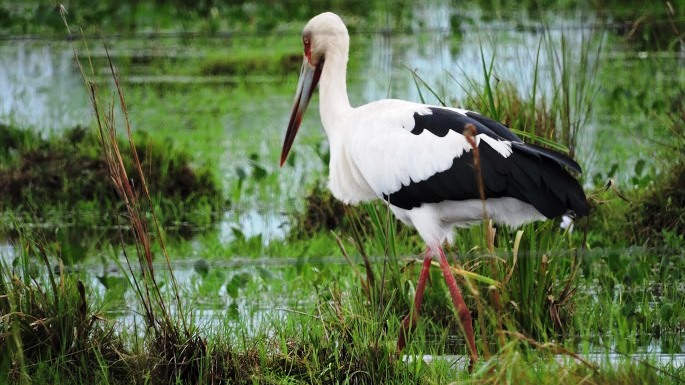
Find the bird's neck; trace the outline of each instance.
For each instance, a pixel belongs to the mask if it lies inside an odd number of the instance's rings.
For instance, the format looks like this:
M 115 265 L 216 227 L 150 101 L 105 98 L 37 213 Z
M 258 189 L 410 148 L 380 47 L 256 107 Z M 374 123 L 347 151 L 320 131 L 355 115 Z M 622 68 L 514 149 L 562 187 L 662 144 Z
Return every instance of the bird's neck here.
M 319 102 L 321 119 L 329 138 L 344 117 L 352 108 L 350 105 L 347 93 L 346 82 L 347 59 L 348 57 L 347 52 L 339 51 L 327 56 L 321 75 L 319 90 L 320 98 Z

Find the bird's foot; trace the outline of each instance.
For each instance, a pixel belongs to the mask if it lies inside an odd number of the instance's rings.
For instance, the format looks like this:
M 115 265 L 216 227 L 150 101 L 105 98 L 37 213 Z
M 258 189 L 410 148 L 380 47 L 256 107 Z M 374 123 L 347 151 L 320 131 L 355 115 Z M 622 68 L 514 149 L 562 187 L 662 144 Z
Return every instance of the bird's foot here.
M 475 366 L 478 360 L 476 356 L 471 355 L 469 358 L 469 362 L 467 368 L 468 373 L 471 374 L 472 374 Z

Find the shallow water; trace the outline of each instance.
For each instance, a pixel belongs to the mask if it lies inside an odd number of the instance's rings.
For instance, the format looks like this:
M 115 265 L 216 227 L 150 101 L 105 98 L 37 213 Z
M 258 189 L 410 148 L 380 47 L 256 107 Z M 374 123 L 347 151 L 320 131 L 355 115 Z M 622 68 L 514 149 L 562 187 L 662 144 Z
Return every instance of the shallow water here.
M 208 261 L 188 256 L 171 261 L 170 265 L 179 288 L 187 321 L 197 326 L 206 335 L 238 336 L 237 337 L 270 335 L 276 326 L 287 324 L 286 319 L 293 316 L 315 318 L 316 304 L 321 301 L 319 289 L 313 290 L 313 278 L 320 274 L 326 280 L 336 280 L 330 271 L 343 270 L 351 274 L 348 262 L 341 256 L 320 256 L 306 259 L 306 265 L 314 267 L 314 272 L 309 275 L 293 274 L 293 270 L 304 263 L 301 258 L 271 257 L 257 258 L 233 256 L 223 259 Z M 99 315 L 113 322 L 117 330 L 135 334 L 145 333 L 139 300 L 121 268 L 127 268 L 124 259 L 116 263 L 110 258 L 105 257 L 98 262 L 89 261 L 66 267 L 67 271 L 74 273 L 83 281 L 93 303 L 107 303 Z M 679 366 L 685 365 L 685 340 L 677 331 L 661 335 L 670 342 L 666 345 L 657 337 L 636 338 L 629 345 L 631 350 L 625 354 L 615 344 L 615 337 L 603 336 L 595 342 L 577 342 L 577 352 L 590 352 L 581 356 L 592 364 L 614 365 L 625 360 L 642 361 L 659 364 Z M 465 348 L 462 336 L 426 336 L 426 351 L 462 352 Z M 160 256 L 153 265 L 171 313 L 175 318 L 177 305 L 170 293 L 171 279 L 167 272 L 169 267 Z M 464 355 L 425 355 L 419 358 L 427 362 L 442 360 L 459 367 L 466 364 Z M 621 252 L 631 255 L 651 253 L 683 258 L 683 250 L 657 250 L 632 248 Z M 10 267 L 16 255 L 14 249 L 0 244 L 0 260 Z M 584 298 L 593 298 L 598 289 L 591 284 L 577 288 Z M 606 251 L 592 250 L 584 256 L 590 260 L 601 255 Z M 370 258 L 371 263 L 378 265 L 388 258 L 380 256 Z M 614 289 L 616 298 L 621 298 L 622 285 L 616 285 Z M 558 361 L 573 361 L 569 356 L 556 356 Z M 140 273 L 136 262 L 131 267 L 135 274 Z M 53 271 L 59 272 L 57 261 L 53 259 Z M 33 266 L 28 271 L 39 272 L 41 267 Z M 404 356 L 404 360 L 411 361 L 420 357 Z M 676 289 L 685 294 L 685 284 Z M 347 284 L 337 281 L 335 286 Z M 40 262 L 30 261 L 35 266 Z M 622 251 L 612 250 L 616 254 Z
M 580 364 L 581 362 L 578 357 L 590 364 L 601 367 L 615 367 L 625 362 L 638 363 L 643 363 L 649 365 L 656 365 L 656 367 L 674 367 L 676 368 L 685 366 L 685 354 L 662 354 L 657 352 L 630 354 L 624 354 L 600 352 L 601 353 L 580 354 L 576 357 L 572 357 L 568 355 L 557 355 L 552 357 L 560 364 L 573 362 Z M 448 364 L 453 368 L 464 371 L 468 369 L 468 365 L 469 361 L 468 356 L 462 355 L 424 355 L 420 356 L 403 356 L 403 362 L 413 362 L 418 359 L 430 364 L 436 362 L 441 361 Z
M 78 125 L 87 125 L 91 123 L 90 108 L 86 101 L 85 87 L 75 71 L 72 53 L 67 43 L 51 40 L 26 40 L 19 38 L 0 41 L 0 123 L 8 123 L 41 131 L 57 130 Z

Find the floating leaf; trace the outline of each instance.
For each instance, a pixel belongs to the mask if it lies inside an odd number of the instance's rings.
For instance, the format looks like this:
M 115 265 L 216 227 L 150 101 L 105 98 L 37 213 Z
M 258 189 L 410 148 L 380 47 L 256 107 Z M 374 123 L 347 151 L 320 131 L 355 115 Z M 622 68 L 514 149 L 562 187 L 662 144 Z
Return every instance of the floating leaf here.
M 232 278 L 229 282 L 226 287 L 227 292 L 233 299 L 238 298 L 239 294 L 239 290 L 244 288 L 251 279 L 250 275 L 246 273 L 242 273 L 234 276 Z
M 638 159 L 636 163 L 634 168 L 634 172 L 636 176 L 640 176 L 643 175 L 646 163 L 644 159 Z
M 257 269 L 258 272 L 260 277 L 265 281 L 268 281 L 273 279 L 273 273 L 269 270 L 261 266 L 258 266 Z
M 209 263 L 204 259 L 199 259 L 194 263 L 193 267 L 195 271 L 196 272 L 202 276 L 205 277 L 209 271 L 210 267 Z

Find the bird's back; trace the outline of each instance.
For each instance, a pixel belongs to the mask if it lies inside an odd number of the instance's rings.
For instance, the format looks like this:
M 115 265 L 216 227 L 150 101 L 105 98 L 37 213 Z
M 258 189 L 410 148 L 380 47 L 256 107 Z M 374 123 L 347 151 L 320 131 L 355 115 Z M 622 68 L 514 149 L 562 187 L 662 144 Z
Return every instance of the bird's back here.
M 347 159 L 376 196 L 401 209 L 410 210 L 426 204 L 480 200 L 479 175 L 482 182 L 483 191 L 487 199 L 510 198 L 531 205 L 546 218 L 554 218 L 571 211 L 578 216 L 587 215 L 589 210 L 582 187 L 568 170 L 580 171 L 580 166 L 565 155 L 555 151 L 524 143 L 512 132 L 500 123 L 470 111 L 431 106 L 396 100 L 383 100 L 357 108 L 351 119 L 344 142 Z M 474 127 L 479 162 L 478 175 L 474 166 L 474 152 L 465 129 L 470 124 Z

